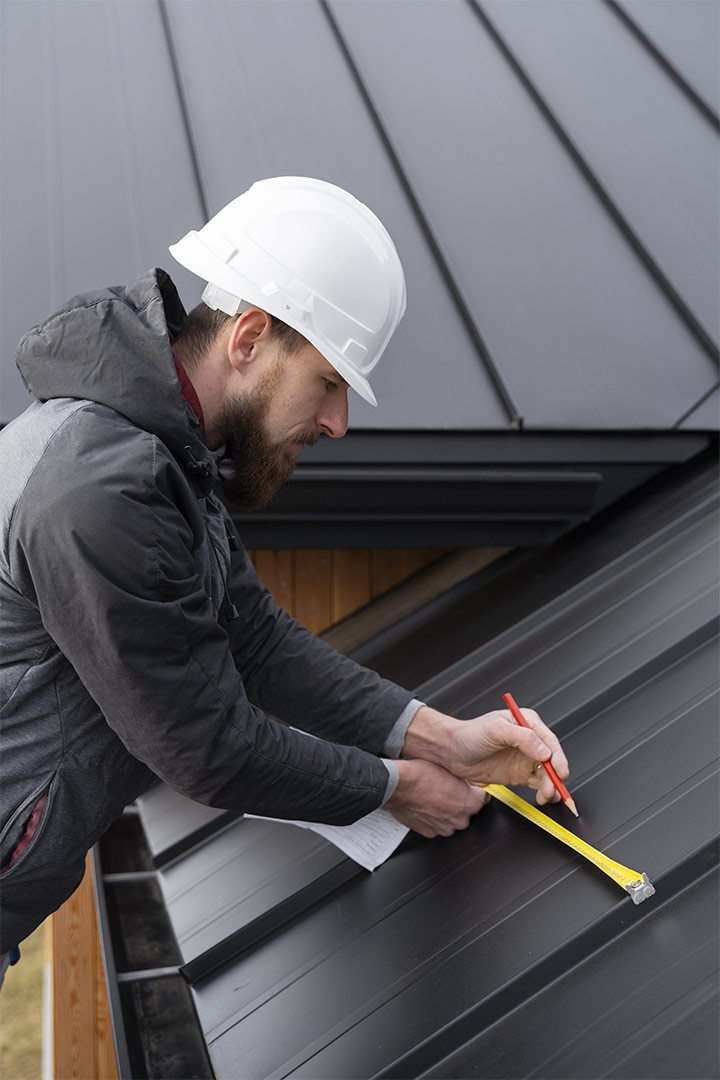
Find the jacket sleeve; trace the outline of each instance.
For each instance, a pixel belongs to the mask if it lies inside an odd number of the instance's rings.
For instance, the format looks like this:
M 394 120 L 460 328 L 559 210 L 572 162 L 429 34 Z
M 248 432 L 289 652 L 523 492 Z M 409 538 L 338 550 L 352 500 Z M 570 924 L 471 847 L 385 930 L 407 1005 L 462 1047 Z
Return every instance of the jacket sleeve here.
M 227 632 L 218 623 L 192 556 L 199 542 L 197 515 L 187 501 L 195 498 L 175 462 L 153 436 L 88 410 L 83 417 L 80 447 L 75 423 L 60 431 L 30 480 L 18 506 L 12 528 L 12 574 L 17 587 L 38 606 L 45 629 L 70 664 L 109 725 L 131 753 L 177 790 L 192 798 L 220 808 L 340 824 L 350 822 L 382 804 L 389 774 L 380 759 L 358 748 L 306 738 L 285 728 L 250 702 L 243 676 L 235 663 Z M 267 680 L 252 678 L 269 650 L 273 654 L 274 677 L 281 678 L 281 638 L 273 638 L 249 663 L 251 684 Z
M 234 554 L 229 585 L 231 597 L 241 616 L 227 625 L 233 654 L 250 699 L 280 720 L 334 742 L 362 747 L 375 755 L 385 752 L 387 740 L 396 722 L 413 698 L 411 693 L 346 657 L 299 624 L 275 604 L 273 597 L 259 579 L 247 554 L 242 550 Z

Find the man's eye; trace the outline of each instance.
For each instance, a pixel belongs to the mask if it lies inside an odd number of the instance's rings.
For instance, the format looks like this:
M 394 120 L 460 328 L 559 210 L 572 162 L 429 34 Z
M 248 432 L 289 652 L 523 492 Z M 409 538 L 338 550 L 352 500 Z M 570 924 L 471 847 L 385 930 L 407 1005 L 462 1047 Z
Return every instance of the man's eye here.
M 325 388 L 328 392 L 335 389 L 337 385 L 336 383 L 329 379 L 324 379 Z

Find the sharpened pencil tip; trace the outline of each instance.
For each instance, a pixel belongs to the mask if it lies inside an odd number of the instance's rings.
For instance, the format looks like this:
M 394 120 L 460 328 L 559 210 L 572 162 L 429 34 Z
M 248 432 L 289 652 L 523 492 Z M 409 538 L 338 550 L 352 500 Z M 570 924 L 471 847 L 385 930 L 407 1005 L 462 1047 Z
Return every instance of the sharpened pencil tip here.
M 564 800 L 566 805 L 572 812 L 576 818 L 580 818 L 574 801 L 571 797 L 565 800 Z

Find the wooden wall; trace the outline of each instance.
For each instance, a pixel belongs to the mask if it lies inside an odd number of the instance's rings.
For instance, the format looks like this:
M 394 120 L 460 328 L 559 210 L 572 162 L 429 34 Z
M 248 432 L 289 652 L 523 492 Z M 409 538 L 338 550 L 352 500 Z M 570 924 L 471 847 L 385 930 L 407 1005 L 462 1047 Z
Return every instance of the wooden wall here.
M 93 894 L 92 869 L 88 859 L 84 880 L 70 899 L 49 920 L 53 960 L 54 1071 L 55 1080 L 118 1080 Z M 268 585 L 278 603 L 313 632 L 320 633 L 447 553 L 450 549 L 426 548 L 419 549 L 250 551 L 260 578 Z
M 270 589 L 278 603 L 303 624 L 316 633 L 322 632 L 451 550 L 447 548 L 312 550 L 249 551 L 261 579 Z
M 54 1077 L 59 1080 L 117 1080 L 117 1070 L 102 957 L 98 933 L 91 864 L 88 855 L 85 874 L 79 887 L 70 898 L 47 922 L 52 954 L 53 1032 L 53 1051 Z

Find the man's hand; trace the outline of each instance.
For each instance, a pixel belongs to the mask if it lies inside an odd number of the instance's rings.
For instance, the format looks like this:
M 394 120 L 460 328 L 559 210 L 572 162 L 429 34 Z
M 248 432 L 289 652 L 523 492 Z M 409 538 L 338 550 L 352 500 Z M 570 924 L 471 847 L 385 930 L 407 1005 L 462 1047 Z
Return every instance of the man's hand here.
M 521 784 L 537 790 L 536 799 L 538 804 L 558 801 L 560 797 L 540 763 L 549 759 L 560 778 L 565 779 L 569 773 L 568 763 L 557 738 L 532 709 L 521 710 L 531 729 L 518 726 L 508 710 L 495 711 L 467 721 L 461 721 L 424 706 L 417 712 L 408 729 L 403 748 L 404 755 L 434 762 L 461 778 L 475 784 Z
M 397 764 L 400 776 L 396 790 L 383 808 L 389 810 L 398 821 L 426 837 L 449 836 L 469 825 L 470 818 L 480 810 L 490 798 L 488 794 L 457 777 L 439 766 L 423 760 L 398 760 Z

